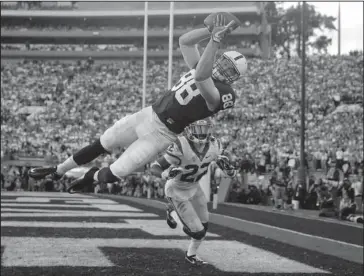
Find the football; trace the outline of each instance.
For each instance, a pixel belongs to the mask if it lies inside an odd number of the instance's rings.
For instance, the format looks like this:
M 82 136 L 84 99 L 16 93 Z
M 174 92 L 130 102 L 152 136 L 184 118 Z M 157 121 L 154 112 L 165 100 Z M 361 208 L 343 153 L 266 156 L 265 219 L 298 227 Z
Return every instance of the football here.
M 231 22 L 233 19 L 236 23 L 236 28 L 242 25 L 241 21 L 234 15 L 232 13 L 226 12 L 221 12 L 217 13 L 213 13 L 206 17 L 204 21 L 204 24 L 208 29 L 211 33 L 214 27 L 214 19 L 217 15 L 221 14 L 227 19 L 227 23 Z

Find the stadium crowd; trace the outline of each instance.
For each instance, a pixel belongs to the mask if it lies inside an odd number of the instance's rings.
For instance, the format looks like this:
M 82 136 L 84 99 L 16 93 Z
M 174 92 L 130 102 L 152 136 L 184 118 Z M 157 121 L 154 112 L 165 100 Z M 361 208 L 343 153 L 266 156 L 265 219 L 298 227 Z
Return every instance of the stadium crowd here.
M 49 142 L 52 148 L 62 145 L 71 151 L 89 141 L 91 130 L 100 135 L 104 129 L 118 118 L 141 108 L 142 70 L 142 61 L 122 61 L 118 63 L 94 64 L 91 60 L 71 64 L 54 61 L 26 61 L 18 63 L 3 63 L 1 73 L 2 89 L 2 143 L 8 143 L 7 150 L 16 150 L 37 148 L 42 151 Z M 300 69 L 299 60 L 283 62 L 268 61 L 257 59 L 249 59 L 250 73 L 236 85 L 239 96 L 236 108 L 218 114 L 215 119 L 216 133 L 240 156 L 246 151 L 257 159 L 263 144 L 274 150 L 274 157 L 287 152 L 297 152 L 299 148 L 300 114 Z M 357 57 L 346 56 L 336 57 L 314 56 L 308 60 L 307 88 L 307 151 L 317 157 L 330 156 L 340 148 L 344 148 L 345 157 L 354 163 L 362 161 L 362 112 L 360 108 L 340 108 L 348 103 L 359 103 L 363 100 L 361 91 L 363 67 L 363 56 Z M 150 60 L 148 66 L 146 103 L 151 104 L 159 94 L 166 92 L 167 74 L 167 61 L 159 62 Z M 44 111 L 29 117 L 13 116 L 23 109 L 30 106 L 37 106 Z M 180 61 L 174 61 L 173 74 L 174 82 L 187 69 Z M 25 146 L 26 138 L 31 147 Z M 111 110 L 106 115 L 104 110 Z
M 78 52 L 85 51 L 92 51 L 96 52 L 109 51 L 135 51 L 142 50 L 142 47 L 136 44 L 127 44 L 123 45 L 117 44 L 84 44 L 80 45 L 76 44 L 66 44 L 62 45 L 46 44 L 33 44 L 28 43 L 24 44 L 1 44 L 1 50 L 10 50 L 33 51 L 74 51 Z M 259 43 L 252 41 L 242 41 L 240 45 L 241 48 L 250 48 L 255 50 L 259 50 Z M 147 51 L 152 51 L 167 50 L 169 45 L 159 45 L 157 46 L 149 46 Z M 230 50 L 238 49 L 238 45 L 230 45 L 226 47 Z M 179 50 L 177 43 L 172 50 Z
M 50 2 L 44 1 L 2 1 L 1 4 L 1 9 L 20 10 L 70 10 L 77 9 L 77 1 L 64 1 L 63 3 L 59 1 L 48 1 Z

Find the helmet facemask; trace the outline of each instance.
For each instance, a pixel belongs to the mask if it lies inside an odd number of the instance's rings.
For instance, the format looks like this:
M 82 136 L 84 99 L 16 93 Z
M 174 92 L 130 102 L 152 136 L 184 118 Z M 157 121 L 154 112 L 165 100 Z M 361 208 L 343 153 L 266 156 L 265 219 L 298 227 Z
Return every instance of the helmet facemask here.
M 224 55 L 221 55 L 213 65 L 212 76 L 215 79 L 226 83 L 231 84 L 240 78 L 240 73 L 238 69 L 232 60 Z
M 212 125 L 209 121 L 201 120 L 191 124 L 187 127 L 186 128 L 186 135 L 188 139 L 194 143 L 199 144 L 205 144 L 208 140 L 208 139 L 211 135 L 211 129 Z

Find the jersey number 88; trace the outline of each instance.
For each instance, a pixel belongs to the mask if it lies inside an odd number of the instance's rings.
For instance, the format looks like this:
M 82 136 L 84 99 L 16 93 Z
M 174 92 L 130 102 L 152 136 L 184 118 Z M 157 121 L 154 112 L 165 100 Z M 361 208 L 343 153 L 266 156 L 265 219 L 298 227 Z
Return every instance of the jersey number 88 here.
M 191 70 L 190 72 L 181 77 L 181 78 L 178 83 L 171 88 L 171 92 L 175 92 L 175 97 L 179 104 L 182 105 L 186 105 L 195 97 L 200 94 L 195 83 L 194 78 L 194 70 Z
M 222 98 L 223 105 L 223 109 L 229 108 L 233 106 L 234 105 L 234 101 L 233 103 L 232 98 L 233 98 L 231 94 L 230 93 L 228 94 L 222 95 L 221 100 Z

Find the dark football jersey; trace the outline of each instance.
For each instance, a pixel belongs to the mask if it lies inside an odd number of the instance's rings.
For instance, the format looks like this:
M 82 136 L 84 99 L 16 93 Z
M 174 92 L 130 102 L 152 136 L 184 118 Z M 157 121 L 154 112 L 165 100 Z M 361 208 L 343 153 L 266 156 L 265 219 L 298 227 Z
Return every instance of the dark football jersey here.
M 234 90 L 228 85 L 218 81 L 214 81 L 215 86 L 219 92 L 220 96 L 220 105 L 216 110 L 210 111 L 207 106 L 206 102 L 200 93 L 196 85 L 194 77 L 195 73 L 195 69 L 193 69 L 180 78 L 179 82 L 153 104 L 152 107 L 154 111 L 162 122 L 168 127 L 168 129 L 178 134 L 182 132 L 185 128 L 187 126 L 193 122 L 209 117 L 221 110 L 232 108 L 234 105 L 236 97 Z

